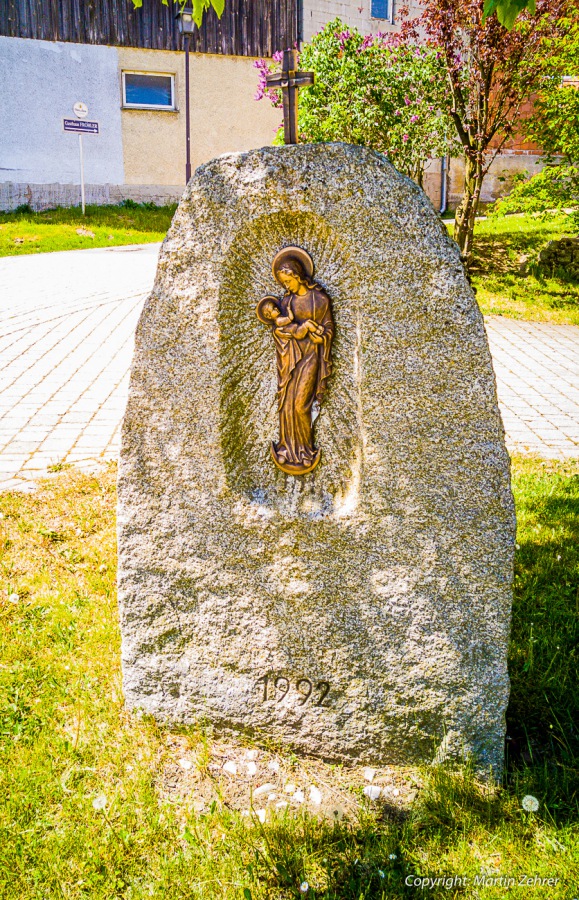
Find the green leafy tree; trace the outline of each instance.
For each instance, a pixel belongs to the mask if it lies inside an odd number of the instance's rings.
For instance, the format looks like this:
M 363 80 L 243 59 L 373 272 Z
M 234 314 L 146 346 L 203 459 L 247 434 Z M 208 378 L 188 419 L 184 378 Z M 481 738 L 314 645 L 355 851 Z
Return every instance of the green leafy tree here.
M 220 19 L 224 10 L 225 4 L 225 0 L 190 0 L 193 10 L 193 18 L 197 27 L 201 27 L 204 13 L 213 8 Z M 143 0 L 132 0 L 134 7 L 138 8 L 142 7 Z M 186 0 L 179 0 L 178 4 L 182 9 L 186 4 Z M 160 0 L 164 5 L 168 5 L 168 0 Z
M 536 9 L 536 0 L 485 0 L 483 13 L 485 21 L 488 16 L 495 13 L 499 23 L 509 30 L 513 27 L 515 21 L 518 15 L 526 9 L 531 13 L 535 13 Z
M 559 83 L 559 87 L 544 94 L 536 101 L 535 113 L 528 127 L 529 136 L 540 145 L 549 159 L 558 156 L 562 156 L 568 164 L 579 163 L 579 88 L 571 85 L 566 86 Z
M 579 224 L 579 24 L 575 18 L 566 20 L 567 30 L 563 37 L 550 42 L 544 58 L 541 84 L 535 101 L 533 114 L 526 124 L 527 136 L 538 143 L 544 151 L 548 165 L 532 177 L 520 179 L 506 198 L 502 199 L 495 204 L 495 214 L 502 215 L 517 212 L 545 213 L 564 210 L 575 210 L 570 222 L 575 229 Z M 572 80 L 568 82 L 562 80 L 561 73 L 571 76 Z
M 565 34 L 569 24 L 564 17 L 574 0 L 537 0 L 535 13 L 524 12 L 510 32 L 494 16 L 485 19 L 483 12 L 484 0 L 425 0 L 423 14 L 406 30 L 409 35 L 423 35 L 427 41 L 440 48 L 446 69 L 447 105 L 462 147 L 465 163 L 463 195 L 455 216 L 454 237 L 467 264 L 471 256 L 475 219 L 478 209 L 483 180 L 493 160 L 518 126 L 521 104 L 541 85 L 545 58 L 554 42 Z
M 509 29 L 513 26 L 515 19 L 522 10 L 527 9 L 531 12 L 535 12 L 535 0 L 486 0 L 484 10 L 485 17 L 496 13 L 499 22 Z M 194 0 L 193 5 L 195 23 L 200 27 L 204 12 L 213 7 L 220 18 L 224 8 L 225 0 Z M 132 0 L 135 7 L 141 7 L 143 0 Z M 168 0 L 162 0 L 164 5 L 168 5 Z
M 399 170 L 422 183 L 425 162 L 428 158 L 449 153 L 453 140 L 453 126 L 445 107 L 444 65 L 441 56 L 435 49 L 415 43 L 404 43 L 386 36 L 364 36 L 354 28 L 350 29 L 338 18 L 331 22 L 303 48 L 300 58 L 300 68 L 316 71 L 315 85 L 300 92 L 298 125 L 301 140 L 312 142 L 342 141 L 369 146 L 388 155 Z M 282 54 L 276 54 L 273 66 L 264 60 L 256 62 L 261 78 L 255 99 L 269 98 L 276 106 L 280 106 L 280 92 L 267 89 L 265 81 L 267 73 L 278 68 Z M 277 142 L 284 141 L 281 130 Z
M 563 163 L 569 165 L 579 165 L 579 21 L 575 18 L 566 20 L 567 30 L 561 39 L 550 42 L 549 51 L 545 57 L 541 82 L 534 106 L 534 111 L 526 126 L 527 135 L 541 146 L 549 162 L 563 158 Z M 566 82 L 562 80 L 561 75 L 571 76 L 572 81 Z

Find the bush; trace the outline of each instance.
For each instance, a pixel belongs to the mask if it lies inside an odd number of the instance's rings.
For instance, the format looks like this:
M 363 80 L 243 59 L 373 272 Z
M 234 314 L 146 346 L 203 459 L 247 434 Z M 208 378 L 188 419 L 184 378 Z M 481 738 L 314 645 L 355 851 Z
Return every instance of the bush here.
M 492 210 L 492 214 L 500 216 L 516 213 L 545 213 L 571 209 L 576 211 L 574 218 L 578 219 L 579 207 L 579 167 L 567 165 L 555 166 L 547 166 L 529 179 L 527 172 L 515 177 L 515 184 L 509 195 L 496 201 Z

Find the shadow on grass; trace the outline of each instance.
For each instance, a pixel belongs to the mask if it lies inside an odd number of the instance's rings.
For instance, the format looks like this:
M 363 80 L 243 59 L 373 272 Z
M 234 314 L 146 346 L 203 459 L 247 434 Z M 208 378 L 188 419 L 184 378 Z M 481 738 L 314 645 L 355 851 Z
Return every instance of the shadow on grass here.
M 579 286 L 576 279 L 568 273 L 560 271 L 548 272 L 542 270 L 538 263 L 539 251 L 551 240 L 573 233 L 573 229 L 564 216 L 551 219 L 513 216 L 504 218 L 486 220 L 478 226 L 475 235 L 471 272 L 475 285 L 500 296 L 494 302 L 512 300 L 527 306 L 537 306 L 549 310 L 574 310 L 579 302 Z
M 516 782 L 523 778 L 532 792 L 539 796 L 555 818 L 577 820 L 579 812 L 579 610 L 579 475 L 565 472 L 565 467 L 546 464 L 543 477 L 524 470 L 515 475 L 514 486 L 518 515 L 518 544 L 515 568 L 515 586 L 509 668 L 511 680 L 511 696 L 507 714 L 509 778 Z
M 550 237 L 539 231 L 522 231 L 504 232 L 494 234 L 476 235 L 471 270 L 473 274 L 492 272 L 496 275 L 513 274 L 520 274 L 521 258 L 536 254 Z
M 226 837 L 221 852 L 230 859 L 237 857 L 237 869 L 244 872 L 247 886 L 241 896 L 250 900 L 258 898 L 308 898 L 312 900 L 357 900 L 361 898 L 404 898 L 412 895 L 405 884 L 407 871 L 400 845 L 400 837 L 397 828 L 363 813 L 357 823 L 332 822 L 304 813 L 298 816 L 294 813 L 281 814 L 264 827 L 256 817 L 250 830 L 234 813 L 225 823 L 223 812 L 214 821 L 211 815 L 198 819 L 188 837 L 192 854 L 199 854 L 199 858 L 190 860 L 194 869 L 205 865 L 202 849 L 208 843 L 211 830 L 217 821 L 226 826 Z

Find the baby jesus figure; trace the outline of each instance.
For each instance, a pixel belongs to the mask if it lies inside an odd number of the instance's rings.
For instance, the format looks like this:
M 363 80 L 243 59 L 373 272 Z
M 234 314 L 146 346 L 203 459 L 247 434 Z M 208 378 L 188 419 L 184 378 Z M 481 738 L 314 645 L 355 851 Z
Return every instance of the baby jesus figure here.
M 288 305 L 287 316 L 283 316 L 273 300 L 269 300 L 261 306 L 261 315 L 275 324 L 274 333 L 283 336 L 291 336 L 299 340 L 305 338 L 309 333 L 312 343 L 321 344 L 324 331 L 323 326 L 316 324 L 312 319 L 307 319 L 299 325 L 294 324 L 294 316 L 290 305 Z

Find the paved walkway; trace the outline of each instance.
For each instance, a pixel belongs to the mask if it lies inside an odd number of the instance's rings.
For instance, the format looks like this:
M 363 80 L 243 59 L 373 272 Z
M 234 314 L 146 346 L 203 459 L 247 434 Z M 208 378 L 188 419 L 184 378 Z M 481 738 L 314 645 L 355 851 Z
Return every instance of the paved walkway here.
M 150 291 L 156 268 L 159 244 L 42 254 L 0 259 L 0 295 L 3 299 L 0 314 L 0 488 L 29 487 L 31 479 L 46 472 L 49 466 L 64 462 L 87 466 L 96 458 L 114 459 L 118 452 L 120 423 L 126 402 L 134 332 L 145 296 Z
M 83 467 L 94 465 L 94 459 L 114 459 L 118 452 L 120 423 L 126 401 L 134 331 L 142 305 L 154 279 L 159 244 L 0 258 L 0 488 L 31 487 L 33 479 L 58 463 L 73 463 Z M 510 449 L 555 458 L 579 455 L 579 327 L 543 325 L 490 316 L 486 322 L 497 377 L 499 397 Z
M 497 381 L 498 396 L 509 449 L 514 451 L 535 453 L 546 458 L 579 458 L 579 326 L 554 325 L 521 321 L 490 315 L 485 320 Z

